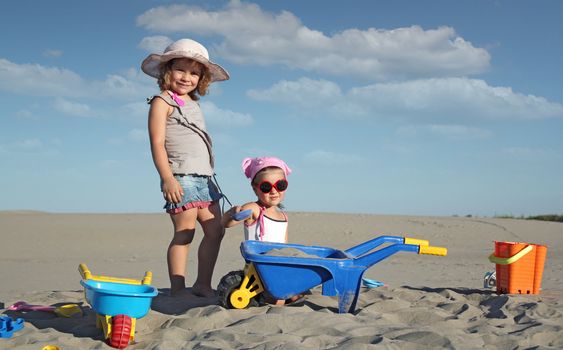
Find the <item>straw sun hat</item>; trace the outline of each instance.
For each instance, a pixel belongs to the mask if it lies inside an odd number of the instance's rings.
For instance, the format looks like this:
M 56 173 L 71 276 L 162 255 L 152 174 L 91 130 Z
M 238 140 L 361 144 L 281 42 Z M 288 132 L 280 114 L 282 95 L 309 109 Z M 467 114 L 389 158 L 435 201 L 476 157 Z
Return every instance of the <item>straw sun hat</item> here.
M 160 64 L 164 63 L 176 58 L 188 58 L 196 61 L 206 66 L 208 69 L 211 76 L 211 81 L 221 81 L 229 79 L 229 75 L 226 70 L 219 65 L 209 60 L 209 55 L 207 50 L 202 44 L 190 39 L 180 39 L 167 47 L 162 54 L 150 54 L 142 63 L 141 67 L 142 71 L 151 76 L 159 79 L 160 71 Z

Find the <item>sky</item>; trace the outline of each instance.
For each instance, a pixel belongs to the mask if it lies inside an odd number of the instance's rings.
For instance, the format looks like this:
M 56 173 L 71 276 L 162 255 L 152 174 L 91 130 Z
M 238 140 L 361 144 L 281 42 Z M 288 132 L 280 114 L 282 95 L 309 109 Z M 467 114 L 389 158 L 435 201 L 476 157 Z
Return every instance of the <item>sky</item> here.
M 0 18 L 0 210 L 35 210 L 51 212 L 139 213 L 163 212 L 159 178 L 151 158 L 147 130 L 147 97 L 159 93 L 155 80 L 141 72 L 140 63 L 151 52 L 161 52 L 170 42 L 187 37 L 205 44 L 213 60 L 231 73 L 230 81 L 215 83 L 200 102 L 215 149 L 217 181 L 232 203 L 242 204 L 256 199 L 240 167 L 243 157 L 279 156 L 293 169 L 284 203 L 287 211 L 366 213 L 402 215 L 472 216 L 531 215 L 563 212 L 563 35 L 563 1 L 486 0 L 444 1 L 299 0 L 277 1 L 58 1 L 50 2 L 22 0 L 3 3 Z

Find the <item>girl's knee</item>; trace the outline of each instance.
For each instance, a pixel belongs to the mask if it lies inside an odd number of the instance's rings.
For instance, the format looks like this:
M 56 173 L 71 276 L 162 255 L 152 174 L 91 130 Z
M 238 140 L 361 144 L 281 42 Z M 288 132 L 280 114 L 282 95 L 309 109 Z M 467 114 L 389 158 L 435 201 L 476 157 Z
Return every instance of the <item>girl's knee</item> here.
M 207 237 L 216 239 L 220 240 L 223 238 L 225 231 L 224 227 L 221 224 L 219 220 L 215 220 L 212 222 L 208 222 L 206 225 L 202 226 L 202 227 L 204 231 L 204 235 Z
M 194 237 L 195 229 L 185 229 L 183 230 L 175 231 L 172 240 L 171 244 L 178 245 L 187 245 L 192 243 Z

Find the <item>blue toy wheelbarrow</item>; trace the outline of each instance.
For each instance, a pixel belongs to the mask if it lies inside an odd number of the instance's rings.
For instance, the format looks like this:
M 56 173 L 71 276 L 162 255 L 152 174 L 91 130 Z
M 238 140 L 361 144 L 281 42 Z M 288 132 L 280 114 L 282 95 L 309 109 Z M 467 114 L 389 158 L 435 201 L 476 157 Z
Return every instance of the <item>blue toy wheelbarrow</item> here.
M 84 288 L 85 299 L 96 313 L 96 326 L 102 329 L 106 340 L 109 345 L 115 348 L 123 349 L 134 339 L 135 333 L 136 319 L 144 317 L 149 312 L 152 300 L 158 293 L 157 289 L 150 285 L 152 280 L 152 272 L 146 271 L 142 280 L 93 275 L 85 264 L 79 264 L 79 271 L 82 277 L 81 284 Z
M 369 267 L 400 251 L 443 256 L 447 255 L 447 248 L 430 246 L 429 241 L 395 236 L 381 236 L 343 251 L 327 247 L 311 246 L 253 241 L 245 241 L 240 244 L 241 253 L 246 262 L 244 271 L 233 271 L 223 277 L 217 288 L 220 302 L 224 307 L 240 309 L 259 305 L 258 296 L 265 291 L 277 300 L 288 299 L 314 287 L 322 284 L 322 294 L 326 296 L 338 296 L 338 313 L 354 312 L 360 288 L 362 276 Z M 288 247 L 303 253 L 293 256 L 281 256 L 272 252 L 281 252 Z M 375 250 L 374 249 L 386 243 L 385 247 Z

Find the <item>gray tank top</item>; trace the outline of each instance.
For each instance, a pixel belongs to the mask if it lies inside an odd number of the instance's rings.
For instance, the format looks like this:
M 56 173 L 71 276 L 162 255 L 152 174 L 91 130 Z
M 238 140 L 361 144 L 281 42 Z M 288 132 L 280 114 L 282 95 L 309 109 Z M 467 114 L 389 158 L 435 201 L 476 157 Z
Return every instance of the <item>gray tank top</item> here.
M 205 121 L 202 112 L 198 103 L 194 101 L 186 101 L 185 105 L 181 107 L 164 91 L 162 94 L 151 97 L 148 101 L 149 105 L 156 98 L 161 98 L 168 104 L 173 107 L 173 112 L 167 119 L 166 128 L 165 145 L 171 169 L 174 174 L 190 174 L 210 176 L 214 174 L 214 158 L 212 148 L 212 141 L 206 130 Z

